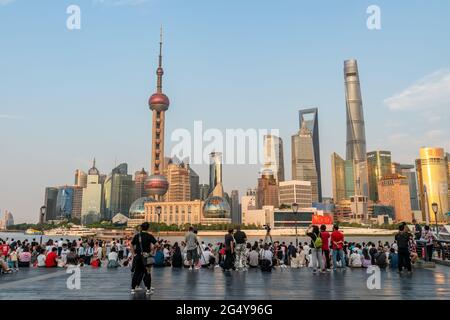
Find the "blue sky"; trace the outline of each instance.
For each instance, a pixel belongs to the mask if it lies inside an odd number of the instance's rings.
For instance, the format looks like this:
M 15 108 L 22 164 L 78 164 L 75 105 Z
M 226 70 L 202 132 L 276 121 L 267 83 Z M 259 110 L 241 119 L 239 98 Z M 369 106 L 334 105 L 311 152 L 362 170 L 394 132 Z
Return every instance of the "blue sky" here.
M 358 59 L 366 124 L 367 150 L 390 149 L 396 162 L 413 163 L 421 146 L 440 146 L 450 151 L 450 134 L 448 128 L 450 116 L 450 1 L 344 1 L 180 0 L 44 0 L 40 1 L 0 0 L 0 147 L 1 157 L 0 210 L 11 210 L 18 222 L 37 220 L 38 210 L 43 202 L 45 186 L 72 184 L 75 168 L 88 169 L 94 156 L 101 171 L 108 174 L 116 162 L 127 162 L 131 172 L 150 165 L 150 114 L 146 100 L 154 91 L 160 24 L 164 25 L 165 34 L 164 57 L 164 90 L 172 101 L 167 116 L 166 139 L 177 127 L 192 130 L 194 121 L 202 119 L 204 128 L 279 129 L 284 140 L 286 176 L 290 177 L 290 136 L 298 130 L 297 112 L 301 107 L 319 107 L 323 195 L 331 196 L 330 154 L 335 151 L 345 157 L 345 104 L 342 62 L 350 57 Z M 224 183 L 226 191 L 256 186 L 257 166 L 234 165 L 224 168 Z M 381 8 L 381 30 L 370 31 L 366 28 L 367 7 L 374 4 Z M 66 9 L 71 3 L 81 7 L 81 30 L 68 30 Z M 204 183 L 208 179 L 206 166 L 196 168 Z

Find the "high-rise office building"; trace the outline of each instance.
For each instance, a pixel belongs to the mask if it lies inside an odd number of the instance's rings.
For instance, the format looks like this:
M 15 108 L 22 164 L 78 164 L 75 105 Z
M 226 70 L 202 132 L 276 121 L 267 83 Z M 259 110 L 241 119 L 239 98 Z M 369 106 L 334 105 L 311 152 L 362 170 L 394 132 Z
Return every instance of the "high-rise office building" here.
M 319 194 L 318 179 L 312 132 L 308 128 L 305 121 L 303 121 L 300 131 L 298 134 L 292 136 L 292 180 L 309 181 L 311 182 L 312 192 L 312 198 L 313 202 L 319 202 Z
M 257 206 L 258 209 L 262 209 L 263 206 L 272 206 L 277 207 L 279 206 L 279 202 L 278 185 L 275 179 L 273 172 L 269 169 L 265 169 L 261 174 L 261 176 L 258 180 L 258 184 L 256 192 L 256 196 Z
M 103 190 L 104 194 L 104 205 L 103 220 L 111 221 L 114 216 L 119 213 L 128 216 L 129 210 L 131 205 L 134 200 L 134 196 L 135 186 L 132 175 L 128 175 L 128 166 L 126 163 L 122 163 L 112 170 L 111 174 L 107 178 L 104 184 Z
M 446 153 L 447 171 L 447 179 L 448 189 L 447 193 L 448 201 L 448 208 L 447 206 L 449 213 L 450 211 L 450 153 Z
M 346 198 L 345 169 L 345 161 L 337 153 L 333 153 L 331 156 L 332 181 L 332 190 L 334 202 L 337 203 Z
M 44 206 L 46 207 L 44 222 L 54 220 L 56 220 L 56 205 L 58 193 L 58 188 L 52 187 L 46 187 L 45 190 Z
M 242 224 L 241 207 L 239 201 L 239 194 L 238 190 L 232 190 L 231 193 L 231 219 L 233 224 Z
M 163 199 L 168 202 L 181 202 L 190 201 L 190 181 L 189 170 L 183 162 L 180 164 L 172 163 L 170 162 L 167 167 L 164 171 L 164 174 L 167 178 L 169 185 L 168 190 Z
M 92 168 L 88 171 L 87 184 L 86 188 L 83 189 L 81 220 L 82 224 L 89 224 L 101 221 L 100 220 L 103 206 L 103 185 L 101 182 L 101 176 L 98 170 L 95 165 L 95 158 Z
M 207 199 L 209 194 L 209 189 L 210 189 L 208 184 L 200 184 L 199 187 L 200 200 L 204 200 L 203 201 Z
M 145 189 L 145 182 L 148 176 L 148 174 L 143 167 L 141 170 L 135 172 L 134 181 L 135 188 L 134 195 L 135 200 L 144 197 L 146 197 L 147 193 Z
M 420 158 L 416 160 L 416 169 L 417 173 L 419 194 L 423 218 L 426 222 L 435 223 L 436 219 L 435 215 L 432 209 L 432 204 L 434 203 L 438 204 L 437 222 L 447 222 L 448 218 L 447 214 L 448 210 L 448 163 L 445 158 L 444 150 L 441 148 L 436 148 L 424 147 L 420 149 Z
M 71 187 L 73 188 L 73 197 L 72 210 L 72 214 L 71 218 L 80 219 L 81 219 L 82 204 L 83 188 L 83 187 L 75 185 L 75 186 Z
M 222 183 L 222 153 L 220 152 L 214 152 L 210 153 L 209 175 L 209 193 L 212 193 L 214 189 L 217 185 Z
M 285 180 L 284 166 L 283 145 L 282 139 L 280 137 L 273 135 L 265 135 L 263 144 L 264 156 L 264 164 L 263 168 L 272 170 L 274 174 L 275 179 L 277 183 Z
M 157 74 L 157 92 L 150 97 L 149 101 L 149 105 L 152 112 L 152 138 L 151 161 L 151 174 L 147 179 L 145 187 L 149 195 L 158 199 L 161 199 L 168 190 L 168 182 L 166 177 L 162 175 L 164 168 L 164 144 L 165 122 L 165 113 L 168 109 L 170 104 L 169 98 L 163 93 L 162 86 L 163 75 L 164 73 L 162 66 L 162 47 L 163 43 L 162 36 L 162 29 L 161 27 L 159 54 L 159 62 L 156 74 Z
M 69 186 L 63 186 L 58 188 L 58 192 L 56 204 L 56 220 L 61 220 L 73 218 L 72 217 L 73 201 L 74 191 L 73 187 Z
M 368 176 L 366 162 L 366 144 L 364 118 L 360 85 L 357 61 L 353 59 L 344 61 L 345 94 L 346 98 L 347 139 L 346 146 L 346 160 L 352 160 L 354 165 L 355 193 L 359 195 L 368 196 L 369 191 L 368 184 Z
M 411 222 L 413 218 L 411 207 L 410 199 L 409 188 L 407 177 L 397 174 L 391 174 L 383 175 L 383 176 L 378 182 L 378 187 L 379 201 L 381 204 L 394 207 L 395 213 L 395 220 L 399 222 Z
M 319 129 L 318 112 L 318 108 L 310 108 L 306 109 L 299 110 L 299 128 L 301 128 L 303 122 L 305 123 L 307 128 L 311 131 L 313 145 L 315 162 L 317 177 L 317 182 L 318 196 L 319 202 L 322 202 L 322 196 L 321 173 L 320 148 L 319 139 Z
M 79 169 L 78 168 L 75 172 L 75 184 L 73 185 L 80 187 L 85 188 L 87 184 L 87 174 L 81 170 Z
M 200 195 L 199 180 L 199 176 L 192 168 L 189 164 L 186 164 L 186 168 L 187 168 L 189 173 L 190 193 L 190 200 L 192 201 L 201 199 Z
M 394 174 L 396 173 L 406 177 L 408 182 L 410 197 L 410 203 L 412 211 L 416 211 L 420 210 L 418 195 L 417 186 L 417 180 L 416 173 L 413 169 L 415 168 L 414 165 L 402 164 L 393 162 L 392 165 L 392 173 Z
M 344 200 L 348 200 L 355 195 L 355 166 L 354 161 L 350 160 L 345 160 L 336 153 L 333 153 L 331 156 L 332 167 L 331 165 L 332 173 L 332 182 L 333 198 L 335 203 L 338 203 Z
M 279 203 L 281 207 L 281 205 L 290 206 L 294 203 L 298 204 L 299 208 L 312 208 L 312 187 L 310 181 L 305 181 L 293 180 L 289 181 L 280 182 L 279 187 Z
M 375 202 L 379 201 L 378 190 L 378 182 L 385 176 L 391 173 L 391 151 L 373 151 L 367 153 L 367 166 L 368 170 L 369 190 L 369 199 Z

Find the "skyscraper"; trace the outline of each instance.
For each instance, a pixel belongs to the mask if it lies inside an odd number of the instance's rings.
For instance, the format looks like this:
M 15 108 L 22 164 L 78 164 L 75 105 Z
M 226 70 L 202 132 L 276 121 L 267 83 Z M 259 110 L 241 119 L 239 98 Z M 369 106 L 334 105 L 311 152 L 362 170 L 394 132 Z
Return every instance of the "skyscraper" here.
M 164 197 L 165 201 L 170 202 L 179 202 L 190 201 L 190 187 L 189 170 L 183 162 L 181 164 L 169 163 L 167 167 L 164 171 L 168 181 L 169 185 L 168 191 Z
M 199 176 L 192 168 L 189 164 L 186 164 L 186 167 L 189 173 L 190 193 L 190 201 L 202 199 L 200 197 L 199 177 Z
M 73 201 L 73 197 L 74 193 L 73 187 L 67 186 L 63 186 L 58 188 L 58 192 L 56 204 L 56 219 L 59 220 L 68 219 L 72 218 Z
M 134 200 L 134 196 L 135 186 L 131 175 L 128 174 L 128 167 L 126 163 L 122 163 L 112 170 L 111 174 L 107 178 L 104 184 L 103 191 L 104 189 L 104 201 L 105 209 L 103 213 L 103 219 L 109 221 L 118 213 L 128 216 L 129 210 L 131 205 Z
M 355 168 L 354 161 L 350 160 L 345 160 L 336 153 L 333 153 L 331 157 L 332 167 L 331 165 L 332 173 L 332 186 L 334 202 L 337 203 L 341 201 L 350 199 L 351 197 L 355 195 Z
M 71 187 L 73 188 L 73 195 L 72 210 L 72 214 L 71 218 L 81 219 L 82 203 L 83 187 L 75 185 L 75 186 Z
M 319 197 L 318 180 L 316 163 L 312 133 L 307 126 L 306 121 L 303 121 L 300 131 L 298 134 L 292 136 L 292 180 L 311 181 L 312 193 L 312 202 L 319 202 Z
M 208 184 L 200 184 L 199 187 L 200 200 L 206 200 L 208 197 L 209 193 L 209 189 L 210 189 Z
M 447 169 L 447 176 L 448 192 L 448 208 L 447 206 L 449 213 L 450 211 L 450 153 L 446 153 Z
M 258 180 L 258 185 L 256 191 L 256 195 L 257 209 L 262 209 L 263 206 L 270 206 L 279 207 L 279 200 L 278 185 L 275 179 L 273 172 L 269 169 L 265 169 L 261 174 L 261 176 Z
M 444 150 L 441 148 L 435 148 L 425 147 L 420 149 L 420 159 L 416 159 L 416 169 L 418 177 L 418 184 L 423 219 L 428 222 L 435 223 L 436 219 L 435 215 L 432 209 L 432 204 L 434 203 L 438 204 L 438 222 L 447 222 L 448 218 L 447 214 L 448 210 L 448 172 L 448 164 L 445 158 Z
M 331 156 L 332 181 L 332 189 L 334 202 L 337 203 L 342 200 L 346 198 L 345 169 L 345 161 L 337 153 L 333 153 Z
M 145 182 L 148 176 L 148 174 L 143 167 L 140 171 L 136 171 L 135 174 L 134 178 L 135 188 L 135 194 L 134 196 L 135 200 L 146 196 L 147 194 L 146 190 L 145 189 Z
M 346 160 L 351 160 L 354 162 L 355 172 L 355 192 L 368 197 L 368 179 L 367 168 L 365 164 L 366 158 L 366 144 L 364 118 L 360 85 L 357 61 L 353 59 L 344 61 L 345 92 L 346 100 L 347 136 L 346 149 Z
M 307 109 L 303 109 L 299 111 L 299 128 L 301 128 L 303 122 L 305 122 L 306 126 L 310 131 L 312 135 L 315 162 L 317 177 L 317 185 L 319 202 L 322 202 L 322 197 L 321 174 L 320 147 L 319 141 L 319 129 L 318 112 L 318 108 L 311 108 Z
M 403 164 L 397 163 L 392 163 L 392 173 L 394 174 L 396 173 L 406 177 L 408 182 L 410 196 L 410 200 L 411 208 L 414 212 L 420 210 L 418 195 L 417 186 L 417 181 L 416 172 L 412 170 L 415 168 L 414 165 Z
M 264 164 L 263 168 L 272 170 L 274 174 L 275 179 L 277 183 L 285 180 L 284 169 L 283 143 L 281 138 L 277 136 L 273 135 L 265 135 L 263 144 L 264 154 Z
M 151 175 L 147 179 L 145 187 L 149 195 L 159 199 L 168 191 L 168 180 L 162 175 L 164 167 L 164 144 L 165 122 L 165 113 L 168 109 L 170 104 L 169 98 L 163 93 L 162 86 L 162 81 L 164 72 L 162 66 L 162 47 L 163 43 L 162 34 L 162 29 L 161 27 L 159 54 L 159 62 L 156 74 L 157 74 L 157 92 L 150 97 L 149 101 L 149 105 L 152 112 L 152 146 L 151 169 Z
M 231 219 L 233 224 L 241 224 L 242 222 L 241 209 L 239 201 L 239 194 L 238 190 L 232 190 L 231 193 Z
M 82 224 L 88 224 L 100 221 L 103 204 L 103 186 L 100 180 L 101 176 L 98 170 L 95 165 L 95 158 L 92 167 L 88 172 L 87 185 L 83 190 L 81 220 Z
M 407 177 L 394 173 L 396 174 L 387 174 L 382 177 L 378 182 L 378 188 L 379 200 L 381 204 L 394 207 L 395 213 L 395 220 L 401 222 L 411 222 L 413 217 L 411 209 L 409 189 Z
M 218 184 L 222 184 L 222 153 L 220 152 L 214 152 L 210 153 L 209 175 L 209 193 L 212 193 L 214 189 Z
M 375 202 L 379 201 L 378 190 L 378 182 L 385 176 L 391 173 L 391 151 L 373 151 L 367 153 L 367 165 L 368 169 L 369 189 L 369 199 Z
M 87 174 L 81 170 L 79 169 L 78 168 L 75 172 L 75 184 L 73 185 L 78 186 L 84 188 L 86 187 L 87 183 Z
M 44 221 L 44 222 L 52 220 L 56 220 L 56 205 L 58 193 L 58 188 L 52 187 L 48 187 L 45 189 L 45 193 L 44 204 L 46 208 L 46 215 Z
M 231 210 L 229 202 L 225 196 L 225 193 L 223 189 L 222 178 L 222 153 L 218 152 L 212 152 L 210 155 L 210 164 L 209 168 L 210 174 L 210 182 L 209 189 L 210 191 L 208 197 L 205 202 L 203 209 L 203 215 L 206 221 L 213 223 L 230 223 L 231 219 L 230 214 L 231 214 Z

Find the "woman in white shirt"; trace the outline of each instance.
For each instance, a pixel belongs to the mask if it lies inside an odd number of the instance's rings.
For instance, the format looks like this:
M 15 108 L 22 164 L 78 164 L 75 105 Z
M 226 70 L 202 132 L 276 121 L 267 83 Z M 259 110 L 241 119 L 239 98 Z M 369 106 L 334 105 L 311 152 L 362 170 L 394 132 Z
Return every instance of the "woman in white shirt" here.
M 270 262 L 270 266 L 272 265 L 273 253 L 268 249 L 268 245 L 266 245 L 263 247 L 265 248 L 260 251 L 260 256 L 261 260 L 269 260 Z
M 357 251 L 357 249 L 353 249 L 353 253 L 350 255 L 350 259 L 349 263 L 350 267 L 355 268 L 360 268 L 362 267 L 362 263 L 361 256 Z
M 40 253 L 37 257 L 37 266 L 40 267 L 44 267 L 46 266 L 45 263 L 46 260 L 45 249 L 41 249 L 40 252 Z
M 118 254 L 115 247 L 112 247 L 110 252 L 108 255 L 108 263 L 107 267 L 110 268 L 115 268 L 119 266 L 118 259 Z

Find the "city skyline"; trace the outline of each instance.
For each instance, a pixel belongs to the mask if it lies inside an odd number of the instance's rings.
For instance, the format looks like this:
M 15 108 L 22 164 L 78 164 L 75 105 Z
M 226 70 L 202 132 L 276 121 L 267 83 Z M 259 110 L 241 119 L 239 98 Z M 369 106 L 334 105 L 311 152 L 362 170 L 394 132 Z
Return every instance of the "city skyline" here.
M 183 33 L 184 23 L 170 23 L 169 5 L 157 4 L 155 12 L 140 12 L 130 6 L 123 14 L 127 17 L 136 16 L 141 18 L 119 37 L 123 37 L 136 29 L 146 40 L 133 38 L 123 42 L 134 45 L 128 50 L 121 49 L 101 60 L 93 55 L 91 62 L 83 52 L 78 59 L 69 47 L 79 44 L 86 51 L 93 41 L 89 25 L 83 26 L 78 36 L 63 29 L 44 39 L 47 45 L 50 40 L 67 38 L 68 44 L 59 49 L 58 54 L 50 54 L 41 48 L 36 48 L 36 54 L 43 59 L 42 66 L 33 66 L 24 80 L 20 76 L 33 61 L 26 51 L 16 58 L 5 52 L 6 59 L 0 62 L 0 67 L 5 69 L 11 82 L 0 81 L 4 101 L 0 111 L 1 135 L 11 139 L 2 139 L 1 146 L 5 151 L 4 164 L 0 172 L 7 182 L 0 187 L 0 208 L 13 212 L 16 222 L 37 221 L 39 208 L 43 203 L 43 190 L 48 186 L 71 184 L 75 169 L 87 170 L 94 155 L 103 173 L 110 171 L 117 159 L 130 165 L 130 172 L 149 168 L 150 150 L 146 139 L 150 136 L 151 128 L 148 124 L 148 111 L 145 101 L 154 84 L 155 42 L 160 21 L 165 25 L 167 50 L 165 88 L 174 103 L 174 109 L 167 117 L 166 138 L 170 148 L 170 132 L 179 127 L 191 129 L 194 120 L 203 120 L 208 128 L 281 128 L 281 139 L 288 142 L 291 134 L 298 131 L 298 122 L 294 120 L 300 109 L 309 105 L 319 108 L 322 181 L 323 196 L 331 196 L 331 173 L 329 157 L 333 152 L 345 154 L 345 102 L 342 75 L 342 62 L 350 57 L 358 60 L 365 115 L 367 151 L 391 150 L 393 161 L 411 164 L 418 158 L 420 146 L 450 148 L 450 136 L 445 126 L 449 115 L 447 98 L 450 79 L 447 60 L 428 52 L 427 59 L 421 57 L 423 52 L 412 50 L 405 60 L 400 53 L 429 44 L 439 52 L 448 52 L 449 43 L 440 42 L 436 35 L 430 39 L 420 38 L 419 45 L 408 42 L 404 49 L 394 53 L 380 48 L 375 54 L 384 54 L 385 59 L 378 62 L 370 51 L 391 41 L 400 33 L 399 26 L 415 28 L 403 18 L 395 24 L 390 9 L 399 12 L 401 6 L 380 1 L 385 23 L 380 31 L 365 30 L 365 4 L 351 8 L 351 14 L 360 15 L 340 30 L 352 34 L 365 45 L 365 49 L 337 47 L 339 52 L 321 65 L 323 54 L 316 58 L 309 57 L 315 50 L 303 55 L 294 42 L 303 36 L 313 48 L 315 43 L 295 22 L 293 13 L 286 22 L 267 33 L 272 38 L 281 32 L 285 35 L 277 40 L 278 48 L 267 48 L 267 53 L 256 54 L 265 42 L 262 38 L 251 39 L 255 47 L 245 46 L 245 37 L 213 24 L 213 32 L 219 32 L 219 39 L 226 40 L 228 53 L 240 53 L 241 63 L 214 49 L 211 57 L 204 52 L 213 48 L 205 43 L 209 33 L 201 30 L 205 23 L 197 22 Z M 254 188 L 260 166 L 233 166 L 223 165 L 225 190 L 237 189 L 243 195 L 248 187 Z M 82 7 L 83 12 L 101 16 L 106 28 L 113 26 L 100 12 L 119 15 L 118 9 L 95 6 Z M 448 25 L 447 21 L 437 19 L 448 3 L 421 13 L 437 23 Z M 256 35 L 275 25 L 263 26 L 259 16 L 248 32 Z M 10 10 L 20 14 L 21 0 L 0 8 L 0 17 Z M 108 70 L 114 70 L 115 76 L 132 82 L 134 88 L 128 86 L 125 94 L 121 94 L 120 85 L 125 85 L 124 80 L 112 81 L 106 78 L 114 76 Z M 4 33 L 5 44 L 18 52 L 23 45 Z M 200 177 L 200 184 L 209 181 L 206 164 L 195 168 Z M 285 96 L 282 100 L 276 92 L 267 89 L 275 84 L 267 79 L 274 75 L 282 75 L 274 87 Z M 17 31 L 24 39 L 40 31 L 31 31 L 21 26 Z M 19 169 L 30 182 L 25 186 L 14 178 Z M 158 13 L 163 15 L 158 22 L 146 23 L 143 19 Z M 262 75 L 256 68 L 278 60 Z M 227 70 L 215 62 L 223 58 L 233 70 Z M 320 33 L 321 39 L 330 41 L 329 46 L 337 44 L 325 33 Z M 16 24 L 5 16 L 0 25 L 12 26 Z M 287 55 L 285 61 L 278 61 L 280 46 Z M 129 130 L 105 130 L 107 126 L 124 126 Z M 420 5 L 412 3 L 413 17 L 419 14 Z M 112 39 L 105 39 L 101 44 L 115 48 Z M 428 96 L 436 87 L 440 90 L 437 98 Z M 308 58 L 317 62 L 308 67 L 302 58 Z M 58 19 L 56 10 L 50 10 L 51 21 Z M 238 70 L 243 77 L 236 83 L 232 82 Z M 290 159 L 290 148 L 285 148 L 284 158 Z M 338 22 L 332 19 L 321 23 L 327 26 Z M 237 119 L 236 114 L 245 108 L 244 116 Z M 42 22 L 41 28 L 50 28 L 50 22 Z M 384 30 L 394 26 L 395 32 L 387 34 Z M 21 96 L 16 88 L 24 89 L 28 94 Z M 241 5 L 245 13 L 250 11 L 249 5 Z M 68 72 L 74 76 L 70 80 L 62 74 Z M 427 35 L 427 27 L 422 25 L 422 35 Z M 285 175 L 290 177 L 291 167 L 287 166 Z M 214 114 L 218 114 L 222 122 L 215 122 Z M 30 199 L 24 203 L 22 199 L 24 192 Z M 136 55 L 131 59 L 123 58 L 124 54 Z M 221 8 L 219 4 L 212 4 L 209 9 Z M 132 72 L 124 70 L 129 62 Z M 76 65 L 83 66 L 81 71 L 74 70 Z M 33 136 L 25 135 L 23 131 L 33 132 Z M 73 68 L 65 63 L 74 60 Z M 83 130 L 94 123 L 96 128 Z M 359 28 L 355 34 L 349 27 Z M 85 82 L 86 76 L 95 78 Z M 48 95 L 55 88 L 55 96 Z M 387 72 L 391 79 L 384 80 Z M 381 107 L 384 115 L 377 114 Z M 342 14 L 346 6 L 337 11 Z M 66 80 L 58 84 L 57 78 Z M 66 19 L 62 10 L 61 20 Z M 37 7 L 37 13 L 45 9 Z M 195 45 L 187 44 L 194 39 Z M 239 45 L 248 50 L 239 50 Z M 298 27 L 290 27 L 289 22 Z

